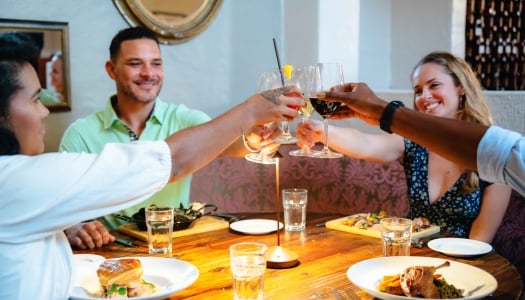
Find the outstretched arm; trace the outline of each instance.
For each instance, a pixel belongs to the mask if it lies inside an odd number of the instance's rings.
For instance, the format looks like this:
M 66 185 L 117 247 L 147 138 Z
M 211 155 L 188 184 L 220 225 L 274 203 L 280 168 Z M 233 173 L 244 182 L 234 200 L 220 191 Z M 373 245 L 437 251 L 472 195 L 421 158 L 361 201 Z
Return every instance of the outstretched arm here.
M 401 107 L 394 111 L 390 127 L 391 131 L 407 138 L 429 149 L 450 160 L 461 164 L 467 168 L 477 171 L 477 146 L 488 127 L 474 123 L 451 119 L 431 116 L 419 113 L 411 109 Z M 371 125 L 378 125 L 388 103 L 376 96 L 374 92 L 364 83 L 350 83 L 332 88 L 331 91 L 318 94 L 318 98 L 330 101 L 341 101 L 346 105 L 346 109 L 340 111 L 334 118 L 357 117 Z
M 422 114 L 407 108 L 400 108 L 394 114 L 395 116 L 392 121 L 391 126 L 392 131 L 409 139 L 435 152 L 452 161 L 454 161 L 472 170 L 477 170 L 477 148 L 480 141 L 488 127 L 478 124 L 458 120 L 435 117 Z
M 177 132 L 166 139 L 172 155 L 172 176 L 171 180 L 176 180 L 186 176 L 197 170 L 205 165 L 224 151 L 228 147 L 240 136 L 241 132 L 247 132 L 255 125 L 262 125 L 267 123 L 276 122 L 297 117 L 298 112 L 286 105 L 291 105 L 304 106 L 304 100 L 299 98 L 280 96 L 276 98 L 275 103 L 262 96 L 260 93 L 252 96 L 245 101 L 212 120 L 206 123 L 188 128 Z

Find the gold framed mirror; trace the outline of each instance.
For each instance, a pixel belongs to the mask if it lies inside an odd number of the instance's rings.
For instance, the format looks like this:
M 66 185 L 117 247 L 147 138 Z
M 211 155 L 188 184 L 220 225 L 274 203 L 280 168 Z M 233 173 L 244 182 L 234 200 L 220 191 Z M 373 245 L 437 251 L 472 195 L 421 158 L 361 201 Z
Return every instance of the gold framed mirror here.
M 5 32 L 18 32 L 26 34 L 34 41 L 40 52 L 39 63 L 37 74 L 41 85 L 43 89 L 40 94 L 40 101 L 52 112 L 60 112 L 71 111 L 71 104 L 69 54 L 69 26 L 67 22 L 62 22 L 31 20 L 5 19 L 0 18 L 0 33 Z
M 112 0 L 120 13 L 129 24 L 133 26 L 144 26 L 155 32 L 160 42 L 167 44 L 174 44 L 184 42 L 194 37 L 205 29 L 209 25 L 216 15 L 223 0 Z

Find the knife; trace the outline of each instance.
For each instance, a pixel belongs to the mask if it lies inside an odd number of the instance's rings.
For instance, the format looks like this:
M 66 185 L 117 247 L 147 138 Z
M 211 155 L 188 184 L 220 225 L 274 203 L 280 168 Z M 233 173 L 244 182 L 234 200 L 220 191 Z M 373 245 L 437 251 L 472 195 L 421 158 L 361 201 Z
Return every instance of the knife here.
M 116 237 L 115 240 L 115 242 L 128 247 L 139 247 L 138 245 L 128 240 Z

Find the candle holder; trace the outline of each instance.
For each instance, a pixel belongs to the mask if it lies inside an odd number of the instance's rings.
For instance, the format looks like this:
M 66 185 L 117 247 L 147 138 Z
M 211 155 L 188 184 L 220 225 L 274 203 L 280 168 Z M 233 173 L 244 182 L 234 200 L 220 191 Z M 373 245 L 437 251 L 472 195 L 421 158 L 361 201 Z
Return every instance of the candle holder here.
M 275 199 L 276 213 L 276 223 L 277 229 L 276 233 L 277 237 L 277 246 L 269 248 L 267 252 L 266 259 L 268 268 L 279 269 L 291 268 L 296 266 L 299 264 L 298 255 L 291 251 L 280 246 L 280 209 L 281 205 L 280 200 L 279 164 L 280 158 L 284 157 L 277 151 L 274 157 L 275 161 L 276 181 L 276 195 Z

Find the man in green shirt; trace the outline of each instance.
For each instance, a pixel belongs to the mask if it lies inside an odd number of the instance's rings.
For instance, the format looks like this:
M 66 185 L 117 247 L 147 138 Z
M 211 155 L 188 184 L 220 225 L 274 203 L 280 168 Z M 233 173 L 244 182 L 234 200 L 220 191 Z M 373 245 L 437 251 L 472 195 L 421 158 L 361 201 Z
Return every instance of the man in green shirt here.
M 209 121 L 210 117 L 203 112 L 190 109 L 182 104 L 171 104 L 161 101 L 158 97 L 163 81 L 163 69 L 159 43 L 154 33 L 142 27 L 135 27 L 122 30 L 113 38 L 110 48 L 110 57 L 105 66 L 107 73 L 116 83 L 117 94 L 111 97 L 106 108 L 87 117 L 76 121 L 69 126 L 63 136 L 59 147 L 61 151 L 99 153 L 106 143 L 114 142 L 127 143 L 137 140 L 160 140 L 179 130 Z M 82 249 L 99 247 L 114 241 L 114 237 L 110 235 L 106 227 L 111 230 L 121 225 L 120 221 L 112 216 L 106 216 L 99 220 L 78 224 L 66 230 L 66 234 L 71 245 Z M 144 202 L 120 212 L 130 217 L 141 208 L 151 205 L 177 207 L 181 204 L 188 206 L 190 189 L 191 175 L 171 183 Z M 224 150 L 223 155 L 236 156 L 240 157 L 248 153 L 244 146 L 254 150 L 261 147 L 261 133 L 254 131 L 247 135 L 246 145 L 243 145 L 243 139 L 239 139 Z M 265 138 L 272 132 L 266 132 L 262 134 Z

